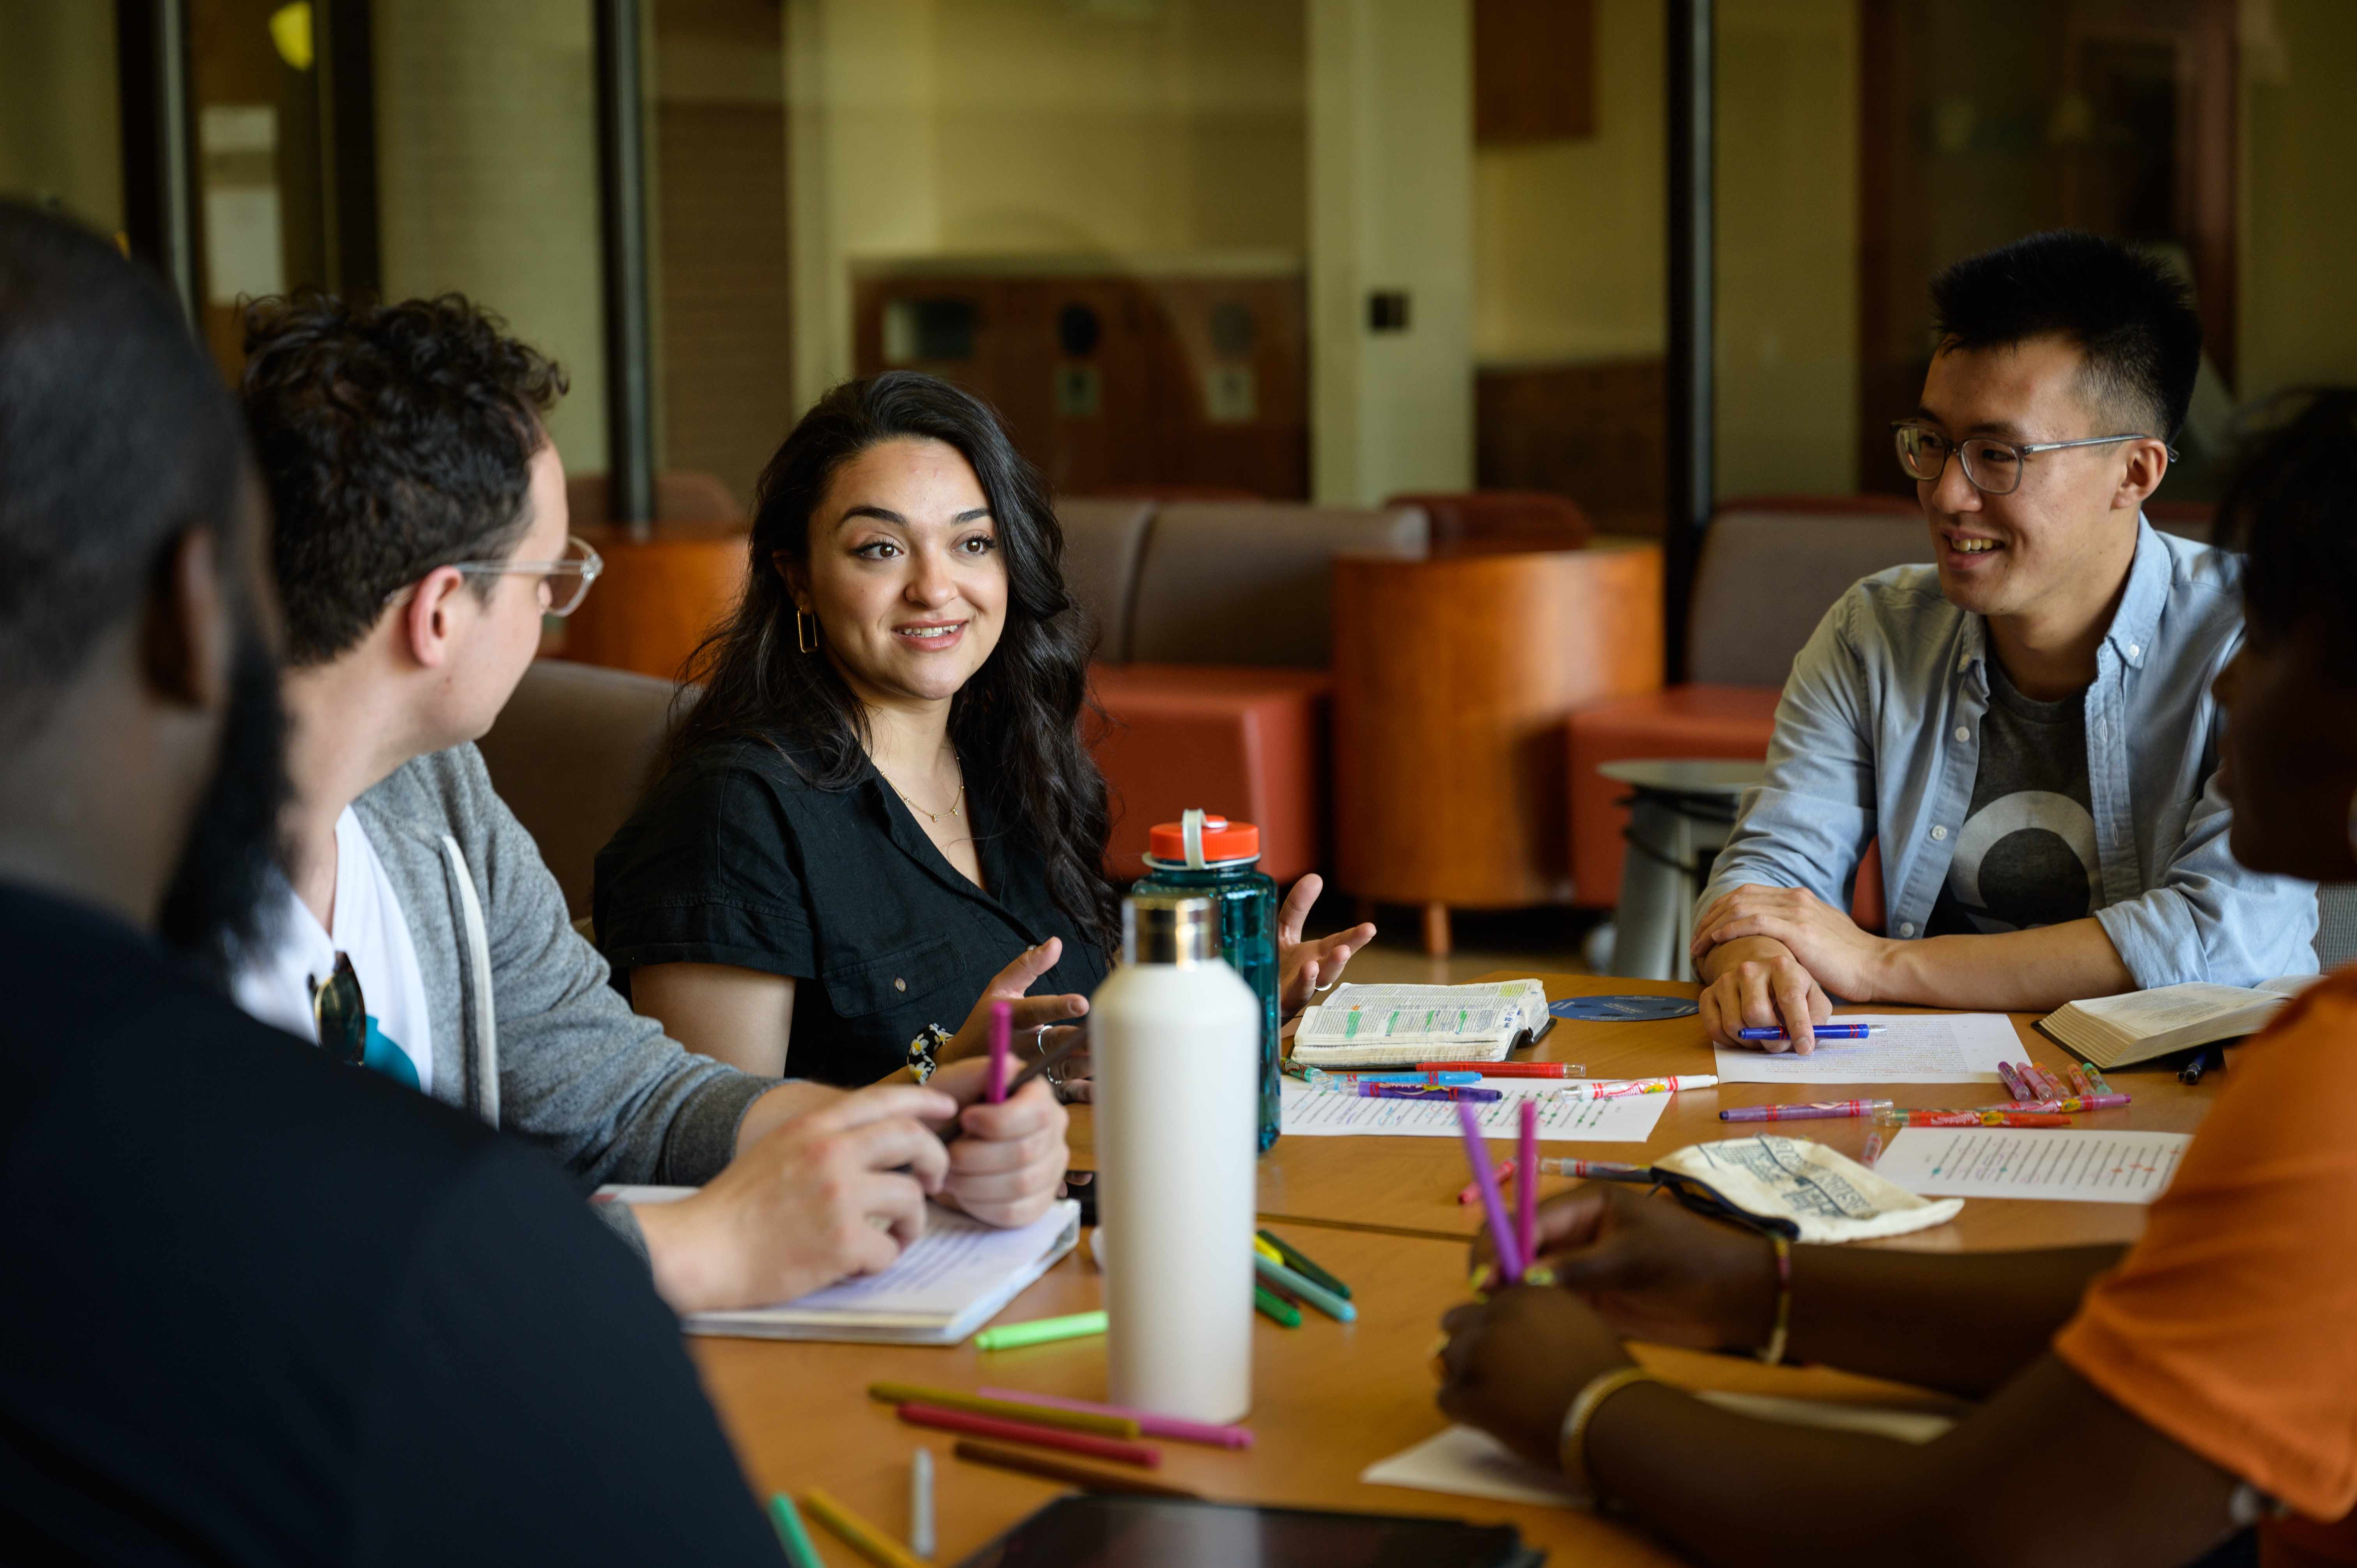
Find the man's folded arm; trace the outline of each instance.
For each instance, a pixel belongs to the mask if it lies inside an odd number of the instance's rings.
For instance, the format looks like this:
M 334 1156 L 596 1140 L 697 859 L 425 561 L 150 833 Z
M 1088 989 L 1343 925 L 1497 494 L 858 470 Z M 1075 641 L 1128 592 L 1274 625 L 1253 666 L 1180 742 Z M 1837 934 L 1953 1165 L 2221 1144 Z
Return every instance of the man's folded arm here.
M 2316 968 L 2313 941 L 2318 918 L 2315 886 L 2297 879 L 2252 872 L 2235 863 L 2226 847 L 2232 815 L 2213 773 L 2195 803 L 2182 843 L 2168 866 L 2161 885 L 2095 913 L 2138 989 L 2202 981 L 2248 986 L 2279 975 L 2312 972 Z

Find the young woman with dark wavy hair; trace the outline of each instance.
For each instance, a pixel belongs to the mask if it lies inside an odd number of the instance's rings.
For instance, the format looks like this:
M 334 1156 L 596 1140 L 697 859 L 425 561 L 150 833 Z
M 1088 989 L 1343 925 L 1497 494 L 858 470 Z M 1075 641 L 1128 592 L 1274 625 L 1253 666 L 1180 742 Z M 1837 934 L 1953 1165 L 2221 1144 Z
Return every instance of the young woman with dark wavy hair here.
M 1041 480 L 982 402 L 946 382 L 911 372 L 888 372 L 835 387 L 797 425 L 760 478 L 745 597 L 690 665 L 705 692 L 670 740 L 662 777 L 598 859 L 594 908 L 598 940 L 635 1005 L 691 1047 L 754 1071 L 856 1084 L 983 1047 L 991 1000 L 1015 998 L 1017 1027 L 1031 1030 L 1082 1015 L 1116 946 L 1117 894 L 1100 870 L 1109 826 L 1105 783 L 1082 742 L 1091 635 L 1062 582 L 1062 539 Z M 1372 931 L 1364 926 L 1324 943 L 1286 943 L 1283 966 L 1296 992 L 1331 977 Z M 1286 908 L 1294 935 L 1317 884 L 1307 878 Z

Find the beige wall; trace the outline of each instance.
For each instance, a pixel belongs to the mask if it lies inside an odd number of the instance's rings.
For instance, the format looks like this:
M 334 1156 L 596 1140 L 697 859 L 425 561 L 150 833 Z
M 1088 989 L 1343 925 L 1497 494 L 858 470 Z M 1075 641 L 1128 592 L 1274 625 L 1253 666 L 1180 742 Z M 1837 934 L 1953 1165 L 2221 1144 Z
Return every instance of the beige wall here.
M 1484 367 L 1658 357 L 1664 349 L 1666 216 L 1663 23 L 1658 0 L 1598 0 L 1597 130 L 1591 137 L 1527 145 L 1480 148 L 1473 156 L 1473 353 Z
M 1857 0 L 1719 0 L 1717 172 L 1717 489 L 1721 497 L 1772 491 L 1848 492 L 1856 488 L 1857 343 L 1859 46 Z
M 2352 294 L 2352 258 L 2357 258 L 2357 101 L 2348 79 L 2357 61 L 2357 6 L 2341 0 L 2274 0 L 2248 8 L 2244 78 L 2239 277 L 2239 349 L 2235 392 L 2245 400 L 2309 381 L 2357 382 L 2357 294 Z
M 398 299 L 456 289 L 504 316 L 514 333 L 561 360 L 573 388 L 550 419 L 550 431 L 568 468 L 587 472 L 606 467 L 605 397 L 593 38 L 589 7 L 574 0 L 404 0 L 374 7 L 382 278 L 386 296 Z
M 1299 6 L 1264 0 L 789 0 L 787 63 L 797 397 L 805 405 L 853 369 L 850 273 L 861 262 L 942 257 L 1142 257 L 1241 250 L 1298 256 L 1305 243 L 1304 47 Z
M 123 228 L 121 162 L 113 8 L 89 0 L 0 0 L 0 196 L 60 209 L 109 234 Z
M 1718 480 L 1720 494 L 1772 489 L 1846 491 L 1854 488 L 1858 44 L 1855 0 L 1721 0 L 1719 15 L 1717 261 Z M 1657 358 L 1665 350 L 1666 233 L 1665 39 L 1662 8 L 1651 0 L 1598 0 L 1597 134 L 1578 141 L 1480 149 L 1476 155 L 1474 352 L 1480 366 L 1503 368 Z
M 1473 289 L 1470 6 L 1467 0 L 1310 0 L 1310 285 L 1313 495 L 1323 504 L 1373 504 L 1398 491 L 1469 489 L 1472 482 L 1472 307 Z M 1367 327 L 1368 295 L 1374 290 L 1405 290 L 1410 302 L 1406 330 L 1374 332 Z

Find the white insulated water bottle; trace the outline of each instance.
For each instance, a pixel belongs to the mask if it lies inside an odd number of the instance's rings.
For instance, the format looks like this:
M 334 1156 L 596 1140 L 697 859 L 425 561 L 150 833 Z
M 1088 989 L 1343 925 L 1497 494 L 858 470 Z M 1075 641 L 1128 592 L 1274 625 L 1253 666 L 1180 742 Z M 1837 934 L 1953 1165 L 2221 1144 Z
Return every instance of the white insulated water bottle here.
M 1110 1396 L 1116 1404 L 1222 1424 L 1240 1420 L 1250 1409 L 1261 1007 L 1254 990 L 1218 955 L 1216 905 L 1209 897 L 1154 893 L 1123 901 L 1124 960 L 1092 996 L 1089 1022 L 1101 1217 L 1105 1234 Z

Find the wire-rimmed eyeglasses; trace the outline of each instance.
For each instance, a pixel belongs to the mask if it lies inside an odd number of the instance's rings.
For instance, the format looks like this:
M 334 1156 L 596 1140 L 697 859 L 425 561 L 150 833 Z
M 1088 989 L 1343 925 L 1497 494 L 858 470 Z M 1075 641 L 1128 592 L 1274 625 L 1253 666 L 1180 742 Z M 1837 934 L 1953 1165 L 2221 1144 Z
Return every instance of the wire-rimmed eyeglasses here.
M 1987 437 L 1970 437 L 1960 443 L 1924 426 L 1906 420 L 1891 424 L 1901 470 L 1917 482 L 1937 482 L 1952 452 L 1960 457 L 1966 479 L 1986 495 L 2011 494 L 2020 484 L 2024 459 L 2029 456 L 2050 451 L 2154 438 L 2140 432 L 2050 443 L 2016 444 Z M 2179 460 L 2176 450 L 2169 448 L 2169 460 Z
M 567 617 L 576 609 L 604 568 L 601 555 L 587 541 L 576 535 L 568 535 L 565 556 L 556 561 L 464 561 L 446 564 L 451 568 L 468 575 L 535 575 L 543 579 L 538 587 L 544 614 L 558 618 Z M 383 602 L 388 606 L 403 601 L 414 592 L 414 584 L 388 594 Z

